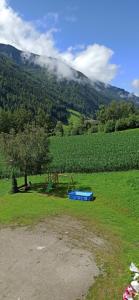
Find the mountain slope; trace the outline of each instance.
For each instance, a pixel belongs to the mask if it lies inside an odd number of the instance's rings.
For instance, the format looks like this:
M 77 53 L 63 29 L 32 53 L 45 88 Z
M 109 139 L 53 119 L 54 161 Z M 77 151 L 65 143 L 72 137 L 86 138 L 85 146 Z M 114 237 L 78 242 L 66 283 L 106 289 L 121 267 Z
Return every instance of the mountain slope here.
M 37 110 L 39 106 L 45 111 L 59 120 L 66 121 L 67 113 L 67 109 L 74 109 L 86 115 L 91 115 L 97 110 L 100 104 L 106 104 L 113 100 L 119 100 L 123 99 L 128 100 L 132 100 L 138 102 L 139 98 L 135 96 L 131 97 L 129 93 L 123 90 L 111 86 L 107 86 L 100 82 L 91 82 L 86 76 L 79 72 L 70 68 L 75 78 L 71 79 L 61 78 L 59 81 L 55 72 L 50 72 L 49 68 L 39 66 L 41 65 L 35 63 L 39 56 L 34 54 L 27 54 L 9 45 L 0 44 L 0 106 L 6 108 L 15 109 L 22 105 L 29 109 Z M 46 58 L 50 64 L 57 65 L 58 60 L 51 58 Z
M 94 85 L 95 89 L 103 96 L 107 97 L 107 98 L 115 100 L 119 100 L 121 101 L 123 100 L 132 101 L 138 104 L 139 104 L 139 97 L 135 96 L 133 93 L 129 93 L 129 92 L 121 88 L 116 87 L 109 84 L 107 84 L 107 85 L 101 82 L 95 82 Z
M 58 97 L 56 98 L 52 98 L 47 96 L 47 90 L 43 83 L 37 79 L 28 72 L 26 71 L 20 66 L 16 64 L 11 60 L 6 57 L 6 56 L 1 54 L 0 57 L 0 107 L 6 109 L 13 111 L 20 107 L 27 109 L 25 110 L 30 110 L 33 115 L 36 115 L 39 109 L 44 109 L 45 113 L 51 116 L 54 122 L 58 119 L 64 122 L 67 118 L 68 112 L 65 110 L 65 106 Z

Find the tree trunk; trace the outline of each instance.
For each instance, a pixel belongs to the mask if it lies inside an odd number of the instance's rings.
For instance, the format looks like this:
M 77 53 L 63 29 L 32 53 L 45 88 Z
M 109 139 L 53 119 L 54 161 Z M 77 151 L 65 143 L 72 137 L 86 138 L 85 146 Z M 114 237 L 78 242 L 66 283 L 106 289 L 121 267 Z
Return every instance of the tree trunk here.
M 27 183 L 27 174 L 25 170 L 24 179 L 25 186 L 26 188 L 28 184 Z
M 15 176 L 13 172 L 12 177 L 12 188 L 11 192 L 13 193 L 17 193 L 18 192 L 17 181 Z

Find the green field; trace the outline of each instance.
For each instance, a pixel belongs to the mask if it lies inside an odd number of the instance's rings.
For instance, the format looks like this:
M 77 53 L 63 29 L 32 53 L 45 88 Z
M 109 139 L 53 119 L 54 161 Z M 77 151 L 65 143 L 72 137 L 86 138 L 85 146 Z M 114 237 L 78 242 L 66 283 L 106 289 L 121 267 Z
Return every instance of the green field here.
M 69 125 L 71 124 L 74 126 L 72 127 L 79 125 L 80 121 L 82 115 L 78 112 L 74 110 L 69 109 L 68 112 L 69 112 L 68 125 L 63 125 L 64 131 L 65 136 L 67 134 L 69 129 Z
M 90 135 L 71 136 L 55 137 L 50 137 L 50 152 L 53 158 L 50 170 L 58 172 L 95 172 L 114 171 L 134 169 L 139 169 L 139 129 L 134 129 L 121 132 L 117 132 L 108 134 L 104 133 L 98 133 Z M 11 172 L 10 168 L 3 157 L 2 158 L 0 154 L 0 177 L 9 176 Z
M 52 169 L 59 172 L 72 172 L 111 171 L 121 170 L 138 169 L 139 167 L 139 130 L 135 129 L 122 132 L 110 133 L 111 134 L 100 133 L 89 135 L 74 136 L 66 137 L 52 137 L 50 150 L 53 157 Z
M 12 195 L 8 194 L 11 182 L 7 180 L 0 180 L 0 222 L 1 226 L 10 225 L 23 225 L 35 223 L 49 216 L 69 215 L 85 222 L 87 228 L 94 233 L 106 240 L 109 246 L 107 252 L 102 249 L 96 253 L 96 258 L 99 265 L 103 266 L 104 273 L 96 281 L 94 288 L 90 290 L 87 299 L 120 300 L 124 286 L 128 283 L 129 275 L 128 267 L 131 262 L 139 263 L 139 201 L 139 171 L 128 171 L 126 172 L 96 173 L 90 174 L 74 174 L 74 179 L 76 183 L 76 188 L 91 190 L 95 192 L 96 200 L 89 203 L 68 201 L 67 196 L 67 188 L 66 183 L 68 184 L 69 178 L 64 176 L 60 177 L 61 184 L 49 196 L 43 195 L 40 184 L 46 182 L 46 176 L 35 176 L 30 178 L 33 184 L 36 184 L 31 192 Z M 19 184 L 23 181 L 20 178 Z

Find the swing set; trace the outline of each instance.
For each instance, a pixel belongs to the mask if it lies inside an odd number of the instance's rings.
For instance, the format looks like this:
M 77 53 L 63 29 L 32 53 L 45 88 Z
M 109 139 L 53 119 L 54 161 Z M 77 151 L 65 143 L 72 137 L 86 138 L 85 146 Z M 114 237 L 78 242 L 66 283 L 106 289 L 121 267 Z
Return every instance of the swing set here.
M 64 174 L 54 173 L 48 173 L 47 182 L 46 193 L 48 193 L 53 192 L 51 191 L 55 188 L 54 187 L 60 184 L 60 177 L 64 177 L 63 176 L 68 178 L 67 188 L 67 192 L 69 192 L 73 190 L 74 188 L 75 190 L 75 184 L 72 173 L 71 175 Z

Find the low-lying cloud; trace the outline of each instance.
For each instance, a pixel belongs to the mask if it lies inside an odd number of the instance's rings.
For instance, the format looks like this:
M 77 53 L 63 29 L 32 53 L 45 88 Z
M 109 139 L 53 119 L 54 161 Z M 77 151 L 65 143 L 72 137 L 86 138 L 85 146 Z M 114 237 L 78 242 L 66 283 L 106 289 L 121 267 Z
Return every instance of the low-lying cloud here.
M 132 82 L 132 86 L 136 95 L 139 96 L 139 79 L 134 79 Z
M 112 64 L 109 62 L 112 57 L 114 53 L 111 49 L 107 48 L 104 46 L 96 44 L 92 45 L 88 45 L 85 49 L 73 54 L 72 50 L 67 52 L 63 53 L 63 56 L 67 62 L 68 63 L 73 67 L 78 70 L 82 72 L 87 76 L 94 81 L 94 80 L 98 80 L 107 83 L 111 81 L 116 75 L 118 70 L 118 66 L 116 64 Z
M 16 12 L 9 6 L 6 0 L 0 0 L 0 43 L 9 44 L 14 46 L 26 52 L 30 52 L 35 53 L 42 56 L 38 62 L 41 65 L 47 65 L 51 71 L 55 71 L 58 76 L 61 77 L 71 78 L 76 73 L 72 72 L 71 67 L 76 69 L 82 72 L 92 80 L 98 80 L 103 82 L 108 83 L 116 76 L 118 69 L 117 65 L 111 63 L 111 59 L 114 53 L 112 50 L 102 45 L 96 44 L 85 46 L 83 49 L 77 50 L 76 47 L 69 47 L 65 52 L 61 52 L 56 46 L 56 45 L 53 33 L 53 29 L 45 32 L 40 32 L 34 24 L 25 20 Z M 47 57 L 52 57 L 56 60 L 51 60 Z
M 136 79 L 132 81 L 132 86 L 137 89 L 139 88 L 139 79 Z

